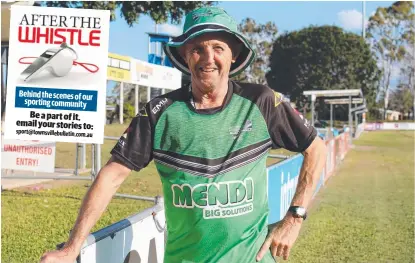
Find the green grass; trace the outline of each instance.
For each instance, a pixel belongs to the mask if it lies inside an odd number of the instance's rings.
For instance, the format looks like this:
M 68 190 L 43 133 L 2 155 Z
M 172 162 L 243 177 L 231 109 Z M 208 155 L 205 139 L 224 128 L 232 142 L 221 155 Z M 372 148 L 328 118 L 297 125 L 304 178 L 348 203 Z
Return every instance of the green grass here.
M 309 213 L 309 219 L 305 221 L 300 236 L 292 250 L 289 262 L 414 262 L 414 132 L 366 132 L 354 143 L 356 147 L 349 152 L 336 174 L 319 193 Z
M 73 182 L 68 186 L 55 187 L 38 191 L 28 189 L 8 190 L 2 192 L 2 213 L 1 217 L 2 223 L 1 229 L 2 247 L 1 257 L 3 262 L 12 263 L 23 263 L 38 262 L 42 254 L 47 250 L 55 249 L 56 245 L 66 241 L 76 219 L 82 199 L 90 185 L 88 181 Z M 161 183 L 153 162 L 151 162 L 148 167 L 139 172 L 132 172 L 120 188 L 118 193 L 146 196 L 162 195 Z M 115 198 L 111 202 L 106 212 L 93 229 L 95 231 L 116 222 L 151 206 L 151 202 L 138 201 L 134 200 Z M 56 143 L 56 160 L 55 166 L 61 168 L 75 168 L 75 143 Z M 105 126 L 105 136 L 120 136 L 127 127 L 127 125 L 114 124 Z M 110 157 L 110 151 L 117 141 L 111 140 L 106 140 L 102 146 L 102 155 L 101 162 L 103 166 Z M 87 146 L 87 167 L 90 167 L 91 161 L 90 146 Z M 294 154 L 284 150 L 276 150 L 271 153 L 289 155 Z M 267 162 L 268 166 L 281 160 L 268 158 Z

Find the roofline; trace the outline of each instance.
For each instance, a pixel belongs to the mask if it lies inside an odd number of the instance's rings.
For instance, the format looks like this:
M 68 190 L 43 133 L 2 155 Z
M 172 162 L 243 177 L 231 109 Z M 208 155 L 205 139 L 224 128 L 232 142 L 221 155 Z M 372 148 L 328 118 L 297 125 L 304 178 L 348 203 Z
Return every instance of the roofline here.
M 358 96 L 363 98 L 363 94 L 361 90 L 362 89 L 349 89 L 347 90 L 314 90 L 304 91 L 303 94 L 307 96 L 323 97 L 332 97 L 351 96 Z

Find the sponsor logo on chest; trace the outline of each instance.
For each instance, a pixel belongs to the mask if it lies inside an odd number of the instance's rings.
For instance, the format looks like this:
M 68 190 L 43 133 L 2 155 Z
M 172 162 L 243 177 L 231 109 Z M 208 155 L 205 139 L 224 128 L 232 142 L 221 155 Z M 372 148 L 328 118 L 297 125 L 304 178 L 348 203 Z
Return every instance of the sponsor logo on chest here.
M 254 185 L 252 178 L 247 178 L 242 181 L 232 181 L 215 183 L 201 184 L 193 186 L 186 184 L 174 184 L 171 186 L 173 197 L 173 205 L 176 207 L 188 209 L 199 208 L 203 209 L 203 217 L 207 219 L 233 217 L 249 213 L 253 211 Z
M 242 132 L 251 132 L 252 130 L 253 125 L 251 120 L 247 120 L 242 127 L 237 127 L 239 126 L 234 127 L 230 127 L 229 129 L 229 133 L 235 138 L 239 136 Z

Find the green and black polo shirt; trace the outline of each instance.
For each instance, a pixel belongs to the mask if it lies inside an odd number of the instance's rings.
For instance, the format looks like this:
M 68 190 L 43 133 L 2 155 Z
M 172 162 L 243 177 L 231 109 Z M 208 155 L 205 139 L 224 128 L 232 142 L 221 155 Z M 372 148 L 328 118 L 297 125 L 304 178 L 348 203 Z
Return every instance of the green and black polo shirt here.
M 223 106 L 207 110 L 197 110 L 193 107 L 190 86 L 184 87 L 151 100 L 132 121 L 111 152 L 113 156 L 129 168 L 137 171 L 147 166 L 150 161 L 154 160 L 162 182 L 168 234 L 164 262 L 255 262 L 256 256 L 267 234 L 268 216 L 266 157 L 270 148 L 283 148 L 296 152 L 302 152 L 311 144 L 316 135 L 316 130 L 288 103 L 284 101 L 282 95 L 265 86 L 229 81 L 229 88 Z M 269 252 L 261 262 L 275 262 Z

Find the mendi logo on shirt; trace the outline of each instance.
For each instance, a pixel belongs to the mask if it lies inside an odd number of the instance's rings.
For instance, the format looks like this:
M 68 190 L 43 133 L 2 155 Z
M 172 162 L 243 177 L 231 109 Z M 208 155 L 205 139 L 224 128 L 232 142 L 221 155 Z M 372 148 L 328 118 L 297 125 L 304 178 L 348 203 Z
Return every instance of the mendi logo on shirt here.
M 242 181 L 231 181 L 215 183 L 201 184 L 193 186 L 186 184 L 173 184 L 171 187 L 173 195 L 173 206 L 188 209 L 196 208 L 194 207 L 203 209 L 203 217 L 207 219 L 233 217 L 249 213 L 253 211 L 253 204 L 254 184 L 252 178 L 247 178 Z

